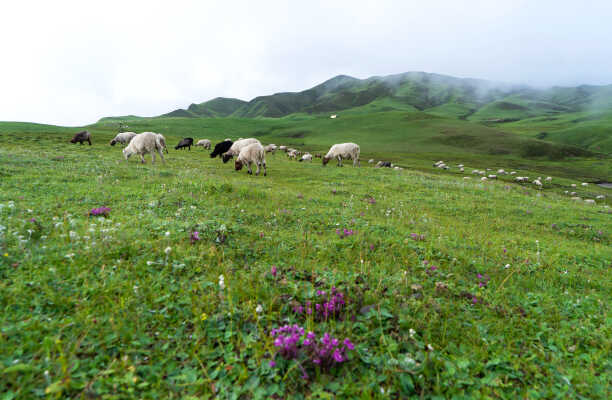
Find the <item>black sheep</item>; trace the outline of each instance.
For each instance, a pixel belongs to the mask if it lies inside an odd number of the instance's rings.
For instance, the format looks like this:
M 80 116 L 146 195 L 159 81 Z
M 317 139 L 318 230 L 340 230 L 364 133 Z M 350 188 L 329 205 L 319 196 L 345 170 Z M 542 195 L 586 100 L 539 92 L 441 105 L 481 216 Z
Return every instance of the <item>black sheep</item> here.
M 229 150 L 233 144 L 232 140 L 227 140 L 216 144 L 214 149 L 213 151 L 210 155 L 211 158 L 215 158 L 217 155 L 221 155 Z
M 181 140 L 175 148 L 175 150 L 176 150 L 187 147 L 189 151 L 190 149 L 190 148 L 193 144 L 193 138 L 185 138 Z
M 74 136 L 70 141 L 71 143 L 75 143 L 79 142 L 81 145 L 86 141 L 88 142 L 90 146 L 92 145 L 91 140 L 91 134 L 87 131 L 83 131 L 74 135 Z

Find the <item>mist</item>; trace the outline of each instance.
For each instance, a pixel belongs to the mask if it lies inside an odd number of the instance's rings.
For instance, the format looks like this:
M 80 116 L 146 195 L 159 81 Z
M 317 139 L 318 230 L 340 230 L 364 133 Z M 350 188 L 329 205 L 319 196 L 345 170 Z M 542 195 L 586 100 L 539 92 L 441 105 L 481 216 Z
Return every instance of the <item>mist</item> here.
M 398 1 L 357 2 L 353 1 L 321 1 L 301 2 L 263 1 L 210 2 L 206 1 L 144 2 L 107 1 L 99 4 L 71 1 L 60 1 L 52 3 L 16 2 L 4 5 L 0 34 L 4 56 L 0 66 L 0 120 L 27 121 L 73 126 L 92 123 L 105 116 L 130 114 L 152 116 L 220 96 L 249 100 L 256 96 L 278 92 L 304 90 L 340 74 L 363 78 L 413 71 L 422 71 L 540 87 L 608 84 L 612 83 L 612 58 L 608 44 L 612 36 L 612 4 L 607 1 L 593 1 L 583 4 L 567 1 L 519 1 L 504 3 L 481 1 L 431 1 L 426 4 Z

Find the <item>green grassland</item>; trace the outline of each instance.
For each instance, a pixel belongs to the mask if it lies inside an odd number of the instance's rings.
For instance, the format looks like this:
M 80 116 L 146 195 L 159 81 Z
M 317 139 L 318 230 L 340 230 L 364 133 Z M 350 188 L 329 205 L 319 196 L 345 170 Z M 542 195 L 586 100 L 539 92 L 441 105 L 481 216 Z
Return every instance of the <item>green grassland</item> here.
M 612 222 L 608 198 L 593 205 L 573 201 L 562 192 L 572 189 L 585 199 L 610 192 L 593 184 L 582 188 L 579 181 L 611 178 L 609 158 L 592 156 L 555 159 L 544 155 L 525 157 L 524 146 L 541 144 L 551 151 L 564 145 L 536 139 L 528 128 L 516 133 L 445 116 L 411 111 L 341 114 L 336 119 L 299 112 L 282 118 L 132 118 L 128 130 L 162 132 L 171 147 L 165 163 L 123 162 L 120 148 L 107 145 L 117 130 L 117 120 L 103 120 L 89 127 L 95 145 L 73 145 L 67 142 L 78 129 L 19 123 L 0 123 L 0 392 L 4 398 L 382 398 L 611 398 L 611 298 Z M 363 158 L 390 159 L 407 168 L 402 170 L 342 167 L 288 161 L 283 154 L 267 155 L 268 177 L 248 175 L 198 149 L 173 151 L 172 145 L 184 136 L 214 139 L 249 137 L 321 152 L 331 143 L 352 140 L 360 144 Z M 275 367 L 268 365 L 276 351 L 270 330 L 294 322 L 319 335 L 325 332 L 355 344 L 346 361 L 327 370 L 303 356 L 289 362 L 277 354 Z M 524 176 L 551 175 L 554 179 L 542 189 L 512 183 L 508 177 L 486 182 L 430 167 L 437 158 L 469 168 L 516 169 Z M 317 300 L 316 290 L 328 291 L 335 285 L 346 297 L 346 306 L 338 316 L 321 321 L 293 312 L 294 305 Z M 103 206 L 111 208 L 108 218 L 87 216 L 90 209 Z M 355 233 L 342 238 L 335 230 L 352 229 Z M 198 230 L 200 240 L 189 239 Z

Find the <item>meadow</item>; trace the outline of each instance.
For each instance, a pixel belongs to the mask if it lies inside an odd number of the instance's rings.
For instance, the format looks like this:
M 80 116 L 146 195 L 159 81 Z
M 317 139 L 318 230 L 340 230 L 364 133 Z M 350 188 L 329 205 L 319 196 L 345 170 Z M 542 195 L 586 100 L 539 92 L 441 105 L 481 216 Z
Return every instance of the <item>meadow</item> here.
M 208 119 L 164 118 L 129 121 L 130 131 L 155 130 L 166 134 L 170 150 L 165 163 L 123 162 L 120 148 L 107 145 L 117 128 L 112 120 L 91 125 L 94 146 L 68 144 L 73 129 L 34 124 L 0 123 L 0 391 L 3 399 L 56 398 L 431 398 L 610 398 L 612 393 L 611 318 L 612 222 L 608 190 L 580 181 L 610 178 L 610 159 L 594 157 L 568 160 L 526 159 L 516 153 L 517 144 L 534 139 L 466 122 L 394 112 L 379 120 L 356 114 L 332 128 L 330 120 L 297 115 L 279 119 Z M 243 136 L 320 151 L 353 128 L 363 156 L 361 168 L 299 163 L 280 154 L 268 155 L 268 176 L 250 176 L 198 149 L 175 151 L 171 147 L 183 136 L 218 138 Z M 526 176 L 552 175 L 553 181 L 541 188 L 513 183 L 509 177 L 486 182 L 430 167 L 436 159 L 466 164 L 466 168 L 516 169 Z M 458 126 L 487 142 L 474 145 L 431 140 L 432 132 L 451 131 Z M 371 168 L 365 161 L 370 157 L 390 159 L 407 168 L 401 171 Z M 593 205 L 572 201 L 563 191 L 574 190 L 584 199 L 605 193 L 606 199 Z M 388 131 L 384 142 L 366 134 L 377 128 Z M 495 142 L 509 153 L 492 155 L 487 145 Z

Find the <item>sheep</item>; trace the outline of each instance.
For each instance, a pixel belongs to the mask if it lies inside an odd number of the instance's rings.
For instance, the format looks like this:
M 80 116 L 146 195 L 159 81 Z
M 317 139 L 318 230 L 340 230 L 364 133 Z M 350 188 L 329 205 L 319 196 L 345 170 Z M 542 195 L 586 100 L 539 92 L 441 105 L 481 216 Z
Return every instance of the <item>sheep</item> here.
M 161 150 L 165 150 L 166 154 L 168 154 L 165 138 L 162 134 L 156 134 L 157 136 L 157 142 L 156 140 L 157 145 Z
M 582 199 L 579 197 L 571 197 L 571 200 L 575 201 L 579 201 Z
M 287 152 L 287 157 L 290 159 L 296 159 L 297 157 L 297 152 L 296 150 L 292 150 Z
M 570 196 L 574 196 L 578 193 L 575 192 L 572 192 L 571 191 Z
M 202 139 L 197 142 L 195 146 L 202 146 L 204 150 L 205 149 L 210 150 L 211 146 L 211 141 L 207 139 Z
M 87 141 L 91 147 L 92 143 L 91 142 L 91 134 L 87 131 L 81 131 L 83 132 L 76 133 L 70 141 L 70 142 L 76 144 L 78 141 L 82 146 L 83 142 Z
M 277 150 L 277 146 L 274 144 L 269 144 L 265 146 L 264 149 L 266 153 L 273 153 Z
M 334 158 L 338 160 L 338 166 L 342 166 L 342 159 L 353 159 L 353 166 L 360 166 L 359 159 L 360 152 L 360 148 L 357 144 L 353 143 L 344 143 L 342 144 L 336 144 L 331 147 L 327 154 L 323 157 L 322 162 L 324 167 L 330 160 Z
M 380 161 L 376 164 L 375 168 L 380 168 L 385 167 L 390 168 L 392 167 L 392 163 L 388 161 Z
M 127 145 L 132 140 L 135 135 L 136 137 L 136 133 L 132 132 L 121 132 L 116 135 L 115 138 L 110 141 L 110 145 L 113 146 L 117 143 L 119 143 Z
M 162 143 L 160 136 L 162 136 L 152 132 L 142 132 L 144 133 L 137 134 L 123 150 L 123 155 L 127 163 L 129 158 L 134 154 L 140 155 L 141 161 L 144 165 L 145 162 L 144 155 L 148 153 L 152 154 L 152 163 L 155 163 L 155 152 L 158 152 L 163 162 L 165 163 L 162 150 L 163 150 Z
M 481 181 L 484 182 L 488 180 L 489 179 L 485 176 L 483 176 L 482 178 L 481 176 Z
M 233 141 L 229 138 L 225 138 L 224 141 Z
M 488 178 L 491 179 L 497 179 L 497 175 L 490 174 L 489 176 L 488 174 Z
M 598 195 L 597 194 L 596 199 L 601 200 L 605 199 L 605 196 L 603 195 Z
M 514 175 L 517 173 L 515 171 L 511 171 L 510 174 L 510 175 Z
M 459 168 L 464 168 L 464 165 L 463 164 L 459 164 L 458 167 Z
M 546 183 L 547 182 L 551 182 L 552 181 L 552 177 L 549 176 L 545 178 Z
M 285 151 L 287 151 L 287 146 L 282 145 L 280 146 L 279 146 L 278 150 L 283 151 L 287 152 Z
M 582 185 L 581 186 L 585 187 L 588 186 L 588 183 L 584 182 L 580 184 Z
M 193 138 L 184 138 L 175 146 L 175 150 L 182 149 L 186 147 L 190 150 L 190 148 L 193 144 Z
M 591 199 L 585 199 L 584 202 L 588 204 L 595 204 L 595 200 Z
M 517 176 L 515 179 L 515 181 L 520 183 L 528 181 L 528 177 Z
M 229 150 L 233 144 L 234 143 L 230 140 L 225 140 L 216 144 L 213 151 L 211 152 L 210 157 L 214 159 L 217 155 L 221 155 Z
M 503 169 L 498 169 L 497 174 L 501 175 L 505 175 L 506 173 L 507 172 Z
M 299 162 L 308 161 L 312 162 L 312 155 L 308 153 L 305 153 L 299 160 Z
M 375 160 L 374 159 L 370 159 L 368 162 L 368 164 L 370 164 L 374 163 Z
M 329 116 L 331 117 L 329 118 L 333 119 L 337 118 L 337 115 L 335 114 L 333 114 Z
M 232 144 L 229 150 L 222 155 L 222 159 L 225 164 L 234 156 L 238 156 L 242 148 L 254 143 L 262 144 L 257 139 L 251 138 L 246 139 L 240 139 Z
M 459 170 L 460 172 L 464 172 L 464 168 L 462 167 L 460 167 Z
M 573 188 L 577 187 L 577 185 L 575 184 L 571 184 L 572 189 Z
M 240 171 L 245 163 L 248 167 L 248 173 L 252 175 L 252 170 L 251 165 L 256 163 L 257 169 L 255 174 L 259 176 L 260 170 L 260 166 L 264 165 L 263 166 L 264 172 L 264 176 L 267 176 L 267 173 L 265 157 L 265 151 L 262 145 L 258 142 L 253 142 L 242 147 L 239 153 L 235 162 L 235 170 Z
M 540 179 L 535 179 L 532 183 L 541 188 L 542 187 L 542 183 Z

